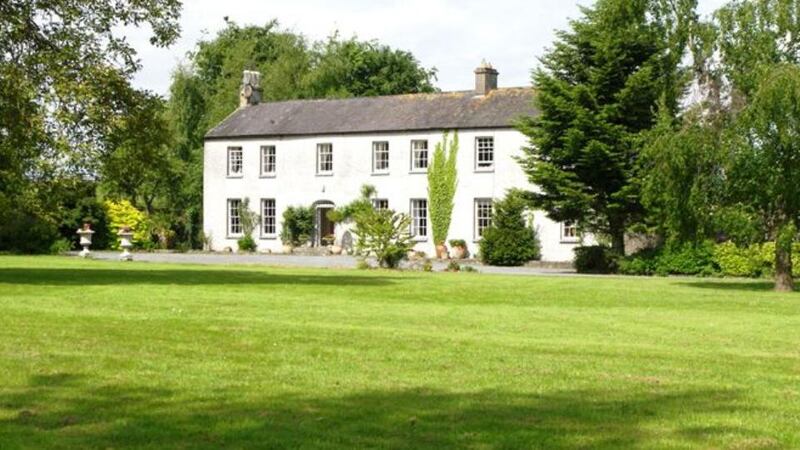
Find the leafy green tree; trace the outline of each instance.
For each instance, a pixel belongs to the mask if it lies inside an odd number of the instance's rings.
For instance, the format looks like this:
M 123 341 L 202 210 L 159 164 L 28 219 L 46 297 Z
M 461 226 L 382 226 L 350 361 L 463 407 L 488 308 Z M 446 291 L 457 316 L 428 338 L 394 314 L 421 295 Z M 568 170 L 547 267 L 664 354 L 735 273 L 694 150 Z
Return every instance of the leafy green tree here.
M 445 132 L 441 141 L 436 144 L 431 163 L 427 173 L 428 183 L 428 191 L 429 211 L 432 229 L 434 244 L 438 246 L 442 245 L 446 242 L 452 217 L 452 213 L 457 185 L 457 156 L 459 148 L 458 133 L 454 132 L 453 139 L 449 141 L 449 133 Z
M 519 129 L 530 138 L 530 144 L 520 161 L 531 182 L 540 188 L 530 196 L 535 206 L 544 209 L 552 219 L 576 221 L 586 230 L 611 237 L 613 249 L 621 254 L 624 250 L 624 238 L 627 227 L 639 221 L 643 214 L 636 181 L 641 132 L 650 129 L 656 121 L 656 106 L 660 98 L 672 113 L 676 109 L 684 75 L 679 67 L 687 44 L 688 28 L 694 19 L 694 1 L 600 0 L 592 8 L 583 8 L 583 18 L 571 22 L 571 30 L 560 32 L 552 50 L 541 59 L 541 67 L 534 72 L 535 103 L 541 114 L 521 121 Z
M 414 244 L 409 233 L 410 219 L 407 215 L 389 210 L 366 209 L 359 212 L 356 217 L 356 227 L 353 233 L 357 236 L 356 245 L 356 253 L 363 255 L 374 255 L 381 267 L 390 268 L 396 268 L 402 260 L 406 257 L 408 252 L 413 248 Z
M 800 223 L 800 138 L 800 68 L 792 64 L 781 64 L 772 69 L 759 84 L 743 114 L 738 118 L 730 144 L 732 158 L 729 176 L 730 201 L 743 205 L 756 214 L 767 237 L 776 241 L 775 256 L 776 290 L 793 290 L 791 251 Z
M 134 50 L 124 38 L 124 27 L 149 26 L 153 32 L 151 43 L 157 46 L 167 46 L 177 38 L 179 31 L 177 22 L 180 6 L 179 0 L 157 0 L 145 2 L 114 2 L 106 0 L 54 0 L 50 1 L 6 1 L 0 3 L 0 135 L 0 202 L 10 221 L 0 220 L 0 241 L 0 249 L 11 249 L 24 235 L 12 230 L 12 223 L 28 223 L 26 235 L 29 239 L 46 241 L 50 232 L 41 232 L 41 239 L 30 236 L 31 230 L 48 230 L 58 226 L 60 211 L 64 206 L 56 188 L 59 180 L 72 177 L 90 178 L 96 169 L 97 156 L 107 151 L 106 139 L 116 119 L 128 113 L 132 92 L 129 81 L 138 66 Z

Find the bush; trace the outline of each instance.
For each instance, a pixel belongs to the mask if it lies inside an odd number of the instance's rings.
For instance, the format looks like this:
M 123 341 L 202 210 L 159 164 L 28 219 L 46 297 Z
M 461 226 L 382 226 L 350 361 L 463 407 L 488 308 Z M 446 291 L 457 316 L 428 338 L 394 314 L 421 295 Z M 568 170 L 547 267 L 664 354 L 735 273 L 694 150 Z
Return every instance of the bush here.
M 50 247 L 50 253 L 56 255 L 63 254 L 69 252 L 72 248 L 72 243 L 70 240 L 63 238 L 59 238 L 52 243 Z
M 257 243 L 251 235 L 246 235 L 237 240 L 238 249 L 239 251 L 248 252 L 255 252 L 257 249 Z
M 453 239 L 449 241 L 450 246 L 453 247 L 459 247 L 466 248 L 467 246 L 466 241 L 462 239 Z
M 653 275 L 657 272 L 659 251 L 652 249 L 645 249 L 635 254 L 618 260 L 618 273 L 629 275 L 648 276 Z
M 720 268 L 721 273 L 726 276 L 741 277 L 758 277 L 764 274 L 770 270 L 768 261 L 765 261 L 761 246 L 757 244 L 742 248 L 738 247 L 732 242 L 728 241 L 716 246 L 714 252 L 714 259 L 716 263 Z M 772 248 L 774 251 L 774 244 Z
M 374 255 L 377 259 L 380 267 L 391 268 L 396 268 L 403 259 L 407 257 L 408 253 L 414 246 L 409 234 L 410 218 L 404 214 L 396 214 L 390 210 L 380 210 L 370 209 L 360 212 L 355 218 L 356 226 L 354 233 L 357 237 L 356 249 L 359 254 L 367 255 Z
M 695 244 L 691 243 L 677 244 L 665 247 L 663 251 L 657 258 L 656 274 L 664 276 L 667 275 L 695 275 L 710 276 L 720 272 L 714 261 L 714 244 L 707 241 Z
M 123 227 L 128 226 L 133 232 L 133 242 L 140 246 L 150 241 L 149 227 L 146 215 L 133 206 L 128 200 L 113 201 L 107 200 L 104 204 L 109 222 L 109 231 L 111 235 L 110 246 L 113 249 L 119 249 L 119 241 L 117 238 L 118 231 Z
M 296 206 L 287 208 L 283 214 L 283 219 L 281 237 L 283 243 L 295 246 L 299 246 L 308 242 L 312 237 L 314 230 L 314 213 L 313 208 L 309 207 Z
M 540 255 L 539 243 L 534 229 L 526 225 L 523 215 L 526 206 L 524 200 L 518 195 L 511 193 L 504 199 L 495 203 L 491 226 L 485 229 L 480 244 L 480 257 L 483 262 L 490 265 L 505 266 L 520 266 L 532 260 L 538 259 Z
M 617 261 L 619 257 L 612 251 L 610 247 L 599 245 L 593 246 L 581 246 L 574 249 L 575 256 L 574 263 L 575 268 L 578 273 L 584 273 L 605 274 L 617 272 Z
M 458 272 L 462 269 L 460 265 L 457 261 L 451 260 L 445 270 L 449 272 Z

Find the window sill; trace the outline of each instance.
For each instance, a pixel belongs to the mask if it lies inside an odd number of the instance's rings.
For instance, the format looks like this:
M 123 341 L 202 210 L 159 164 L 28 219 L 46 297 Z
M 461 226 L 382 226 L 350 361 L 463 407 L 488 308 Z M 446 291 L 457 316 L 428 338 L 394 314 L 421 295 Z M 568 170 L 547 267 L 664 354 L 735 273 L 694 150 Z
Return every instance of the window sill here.
M 371 176 L 385 176 L 390 175 L 390 172 L 386 171 L 383 171 L 379 172 L 373 172 L 372 171 Z
M 410 239 L 414 242 L 420 243 L 422 242 L 426 242 L 428 241 L 428 237 L 426 236 L 415 236 Z
M 411 174 L 426 174 L 428 173 L 427 169 L 413 169 L 408 172 Z
M 226 234 L 226 239 L 233 240 L 233 239 L 237 240 L 242 238 L 243 236 L 243 234 L 233 235 L 228 234 L 227 236 Z
M 316 173 L 316 175 L 314 176 L 321 177 L 330 177 L 334 175 L 334 173 L 332 172 L 323 172 L 321 173 Z
M 489 167 L 491 168 L 475 168 L 474 171 L 476 173 L 492 173 L 495 171 L 494 167 Z
M 243 175 L 239 174 L 241 175 L 227 175 L 226 178 L 231 179 L 242 179 L 243 177 Z
M 561 244 L 580 244 L 580 239 L 563 239 L 563 237 L 560 241 Z
M 261 177 L 259 178 L 276 178 L 276 174 L 263 174 L 259 176 Z
M 273 235 L 266 235 L 260 236 L 259 240 L 276 240 L 278 236 L 277 234 Z

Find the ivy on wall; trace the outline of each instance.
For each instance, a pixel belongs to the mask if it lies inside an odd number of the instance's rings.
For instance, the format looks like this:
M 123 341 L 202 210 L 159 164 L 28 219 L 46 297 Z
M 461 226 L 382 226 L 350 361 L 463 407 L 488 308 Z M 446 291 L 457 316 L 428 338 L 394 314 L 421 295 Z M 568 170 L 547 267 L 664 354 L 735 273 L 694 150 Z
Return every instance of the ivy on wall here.
M 429 212 L 432 229 L 434 244 L 443 245 L 447 239 L 454 205 L 454 200 L 457 184 L 457 170 L 456 163 L 459 146 L 457 131 L 453 134 L 453 138 L 449 141 L 449 132 L 444 132 L 442 141 L 436 144 L 431 164 L 428 170 L 428 194 Z

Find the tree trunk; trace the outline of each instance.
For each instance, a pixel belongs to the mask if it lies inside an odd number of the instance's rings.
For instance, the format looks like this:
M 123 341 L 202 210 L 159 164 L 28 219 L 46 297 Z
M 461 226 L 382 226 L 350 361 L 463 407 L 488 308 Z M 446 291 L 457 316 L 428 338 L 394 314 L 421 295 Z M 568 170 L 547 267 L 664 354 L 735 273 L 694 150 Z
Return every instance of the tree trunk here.
M 791 292 L 794 288 L 794 283 L 792 275 L 791 242 L 781 242 L 782 240 L 778 239 L 776 243 L 775 264 L 776 279 L 775 280 L 775 290 L 782 292 Z
M 624 256 L 625 252 L 625 234 L 624 229 L 620 228 L 619 230 L 613 230 L 611 235 L 612 241 L 612 250 L 619 255 Z

